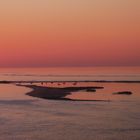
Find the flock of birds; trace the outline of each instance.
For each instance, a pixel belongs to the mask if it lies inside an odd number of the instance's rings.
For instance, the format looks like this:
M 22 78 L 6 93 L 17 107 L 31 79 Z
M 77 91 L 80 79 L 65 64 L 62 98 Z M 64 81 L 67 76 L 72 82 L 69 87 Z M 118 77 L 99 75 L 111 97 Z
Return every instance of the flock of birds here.
M 34 81 L 29 82 L 25 81 L 26 82 L 22 81 L 17 81 L 19 82 L 15 82 L 20 85 L 21 84 L 26 84 L 27 83 L 32 85 L 33 84 L 37 84 L 38 83 L 42 85 L 53 85 L 64 86 L 68 83 L 70 83 L 74 86 L 75 86 L 79 83 L 77 82 L 44 82 L 46 81 L 42 82 L 38 82 Z
M 58 86 L 64 85 L 63 86 L 67 84 L 66 82 L 61 82 L 63 83 L 57 82 L 41 82 L 41 85 L 47 84 L 46 85 L 49 83 L 52 84 L 57 83 Z M 73 85 L 74 86 L 78 84 L 78 82 L 73 82 L 72 86 Z M 31 82 L 31 84 L 32 84 L 32 83 Z

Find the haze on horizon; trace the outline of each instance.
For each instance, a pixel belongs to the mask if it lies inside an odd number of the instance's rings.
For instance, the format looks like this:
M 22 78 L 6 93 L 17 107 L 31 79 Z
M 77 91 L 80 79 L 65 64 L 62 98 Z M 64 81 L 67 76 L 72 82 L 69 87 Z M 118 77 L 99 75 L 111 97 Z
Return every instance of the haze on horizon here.
M 5 0 L 0 2 L 0 67 L 26 67 L 61 66 L 140 66 L 140 1 L 136 0 L 73 0 L 25 0 Z

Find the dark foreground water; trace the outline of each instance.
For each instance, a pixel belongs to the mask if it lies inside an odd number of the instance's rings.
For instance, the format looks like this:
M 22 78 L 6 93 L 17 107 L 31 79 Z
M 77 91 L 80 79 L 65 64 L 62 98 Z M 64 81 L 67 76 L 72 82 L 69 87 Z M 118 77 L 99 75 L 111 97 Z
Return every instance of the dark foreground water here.
M 113 100 L 110 102 L 83 102 L 61 101 L 52 101 L 35 98 L 25 95 L 25 92 L 28 92 L 32 90 L 27 88 L 21 87 L 17 87 L 14 85 L 6 85 L 2 84 L 4 85 L 0 85 L 0 140 L 140 140 L 140 97 L 138 92 L 130 96 L 124 95 L 118 98 L 119 95 L 113 95 L 116 99 L 110 98 Z M 133 88 L 133 84 L 129 84 L 129 87 Z M 108 84 L 106 87 L 110 87 Z M 100 94 L 99 92 L 95 94 Z

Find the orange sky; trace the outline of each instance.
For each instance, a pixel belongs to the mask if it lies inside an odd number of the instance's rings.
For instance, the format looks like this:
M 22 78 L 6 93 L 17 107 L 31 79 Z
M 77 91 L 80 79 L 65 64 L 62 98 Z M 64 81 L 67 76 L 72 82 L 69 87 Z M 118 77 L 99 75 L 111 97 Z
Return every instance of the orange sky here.
M 110 66 L 116 65 L 127 66 L 136 66 L 140 65 L 140 0 L 4 0 L 0 2 L 0 67 L 30 67 L 35 66 L 39 67 L 46 66 Z

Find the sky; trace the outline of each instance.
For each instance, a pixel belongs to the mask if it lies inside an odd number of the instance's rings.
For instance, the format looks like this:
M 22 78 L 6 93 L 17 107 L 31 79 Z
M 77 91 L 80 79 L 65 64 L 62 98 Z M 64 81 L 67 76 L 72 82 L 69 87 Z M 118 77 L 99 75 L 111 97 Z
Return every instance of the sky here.
M 1 0 L 0 3 L 0 67 L 33 67 L 78 66 L 140 66 L 140 0 L 11 0 Z

